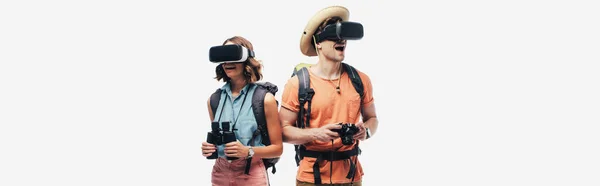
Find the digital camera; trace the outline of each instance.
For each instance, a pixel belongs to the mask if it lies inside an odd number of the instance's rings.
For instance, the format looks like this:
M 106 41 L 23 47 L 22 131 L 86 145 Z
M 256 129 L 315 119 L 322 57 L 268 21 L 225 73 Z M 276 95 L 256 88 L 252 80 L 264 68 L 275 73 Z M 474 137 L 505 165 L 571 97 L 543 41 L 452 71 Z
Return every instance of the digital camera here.
M 359 132 L 358 126 L 357 128 L 355 124 L 342 123 L 338 124 L 342 126 L 342 128 L 340 129 L 333 129 L 332 131 L 336 132 L 339 134 L 342 141 L 342 144 L 347 145 L 351 145 L 354 143 L 354 139 L 353 138 L 355 134 Z

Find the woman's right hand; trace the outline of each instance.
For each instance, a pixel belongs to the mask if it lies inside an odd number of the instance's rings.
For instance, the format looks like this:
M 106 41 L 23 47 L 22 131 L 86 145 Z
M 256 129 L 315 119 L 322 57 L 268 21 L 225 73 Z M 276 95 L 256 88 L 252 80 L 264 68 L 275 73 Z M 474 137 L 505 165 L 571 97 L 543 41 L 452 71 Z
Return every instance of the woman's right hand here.
M 206 157 L 210 156 L 210 155 L 216 151 L 216 148 L 214 144 L 206 143 L 208 142 L 203 142 L 202 145 L 201 150 L 202 148 L 202 155 Z

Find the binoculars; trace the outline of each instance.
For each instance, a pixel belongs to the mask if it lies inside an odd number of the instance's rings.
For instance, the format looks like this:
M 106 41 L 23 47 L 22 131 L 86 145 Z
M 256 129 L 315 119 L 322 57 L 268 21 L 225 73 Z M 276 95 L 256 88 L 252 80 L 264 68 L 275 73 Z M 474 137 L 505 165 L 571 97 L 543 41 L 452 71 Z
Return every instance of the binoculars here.
M 332 131 L 336 132 L 339 134 L 343 144 L 346 145 L 351 145 L 354 143 L 354 139 L 353 138 L 354 134 L 358 133 L 359 131 L 358 126 L 357 128 L 355 124 L 342 123 L 338 123 L 343 127 L 340 129 L 332 129 Z
M 236 141 L 236 137 L 235 133 L 231 130 L 230 129 L 230 122 L 223 122 L 221 123 L 223 128 L 222 131 L 219 127 L 219 122 L 212 122 L 211 124 L 211 128 L 212 128 L 211 132 L 208 132 L 207 138 L 207 142 L 215 145 L 216 146 L 225 144 Z M 209 159 L 217 159 L 218 157 L 218 152 L 216 151 L 211 154 L 211 155 L 206 158 Z M 238 157 L 227 157 L 227 160 L 234 160 L 239 159 Z

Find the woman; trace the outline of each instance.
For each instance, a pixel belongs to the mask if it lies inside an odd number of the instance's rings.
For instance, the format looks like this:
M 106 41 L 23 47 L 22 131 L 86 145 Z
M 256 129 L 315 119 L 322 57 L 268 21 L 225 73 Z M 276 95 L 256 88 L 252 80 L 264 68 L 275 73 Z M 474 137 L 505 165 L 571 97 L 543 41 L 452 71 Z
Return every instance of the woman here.
M 211 183 L 214 185 L 254 185 L 252 186 L 269 185 L 267 172 L 262 160 L 264 158 L 275 158 L 280 156 L 283 150 L 281 126 L 279 122 L 277 101 L 272 93 L 266 93 L 264 100 L 264 109 L 270 143 L 267 147 L 261 143 L 261 135 L 253 135 L 258 126 L 252 110 L 252 98 L 254 91 L 257 87 L 254 83 L 262 79 L 261 64 L 253 57 L 248 57 L 246 61 L 233 63 L 228 62 L 219 64 L 216 68 L 216 77 L 217 81 L 223 80 L 226 84 L 221 89 L 220 99 L 218 107 L 213 114 L 210 98 L 207 104 L 211 121 L 219 123 L 219 126 L 222 130 L 224 125 L 229 122 L 229 128 L 235 128 L 234 132 L 237 140 L 223 145 L 217 145 L 206 142 L 202 142 L 202 150 L 203 156 L 207 157 L 216 152 L 218 156 L 213 167 Z M 243 37 L 236 36 L 226 40 L 222 45 L 240 45 L 252 51 L 253 47 L 251 43 Z M 232 157 L 238 159 L 228 161 L 227 157 Z M 245 170 L 248 163 L 250 163 L 249 171 Z M 250 157 L 250 161 L 246 161 Z

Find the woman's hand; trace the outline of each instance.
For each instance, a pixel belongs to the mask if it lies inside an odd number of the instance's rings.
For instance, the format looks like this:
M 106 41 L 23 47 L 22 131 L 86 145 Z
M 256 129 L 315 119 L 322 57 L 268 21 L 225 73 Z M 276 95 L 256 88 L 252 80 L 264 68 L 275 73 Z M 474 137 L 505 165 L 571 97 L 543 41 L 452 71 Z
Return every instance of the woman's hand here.
M 226 156 L 231 157 L 246 158 L 248 155 L 249 151 L 249 147 L 245 146 L 238 141 L 236 140 L 237 141 L 231 142 L 226 144 L 225 147 L 224 151 Z
M 208 142 L 203 142 L 201 147 L 202 151 L 202 155 L 206 157 L 210 156 L 210 155 L 216 151 L 216 148 L 214 144 L 206 143 Z

